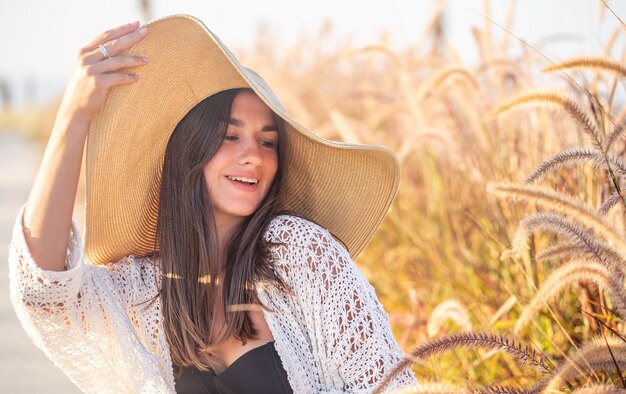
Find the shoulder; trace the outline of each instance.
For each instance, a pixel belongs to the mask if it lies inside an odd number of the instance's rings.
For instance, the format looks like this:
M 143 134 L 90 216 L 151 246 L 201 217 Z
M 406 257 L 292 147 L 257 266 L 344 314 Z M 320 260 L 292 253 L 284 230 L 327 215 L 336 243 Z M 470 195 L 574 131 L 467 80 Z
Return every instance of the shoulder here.
M 348 252 L 340 242 L 325 228 L 314 222 L 298 216 L 282 214 L 275 217 L 271 222 L 264 235 L 264 241 L 270 244 L 270 254 L 277 260 L 290 261 L 290 265 L 303 265 L 315 272 L 319 264 L 328 265 L 343 264 L 351 259 Z
M 292 246 L 308 248 L 312 245 L 318 245 L 339 244 L 328 230 L 316 223 L 312 221 L 298 216 L 286 214 L 282 214 L 275 217 L 270 223 L 264 235 L 264 242 L 274 243 Z

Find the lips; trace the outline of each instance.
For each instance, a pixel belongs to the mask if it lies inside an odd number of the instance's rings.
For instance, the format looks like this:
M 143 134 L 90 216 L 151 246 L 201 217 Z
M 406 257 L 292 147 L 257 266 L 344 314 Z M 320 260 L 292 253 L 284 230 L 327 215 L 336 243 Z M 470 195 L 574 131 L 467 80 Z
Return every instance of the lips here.
M 256 184 L 258 183 L 258 179 L 256 178 L 252 178 L 240 176 L 225 176 L 229 179 L 233 181 L 236 181 L 241 182 L 247 184 Z
M 252 192 L 250 191 L 256 191 L 258 187 L 258 179 L 245 177 L 226 176 L 225 178 L 234 186 L 241 190 Z

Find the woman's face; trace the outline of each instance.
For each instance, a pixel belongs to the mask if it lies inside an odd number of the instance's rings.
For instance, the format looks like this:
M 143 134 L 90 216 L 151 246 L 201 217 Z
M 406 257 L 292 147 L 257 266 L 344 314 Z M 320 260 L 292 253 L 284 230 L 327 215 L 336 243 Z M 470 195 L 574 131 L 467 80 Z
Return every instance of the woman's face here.
M 233 102 L 227 131 L 223 142 L 215 155 L 205 166 L 203 171 L 210 198 L 214 208 L 214 213 L 218 229 L 231 229 L 256 210 L 268 192 L 278 168 L 278 132 L 270 109 L 251 91 L 243 91 L 236 95 Z

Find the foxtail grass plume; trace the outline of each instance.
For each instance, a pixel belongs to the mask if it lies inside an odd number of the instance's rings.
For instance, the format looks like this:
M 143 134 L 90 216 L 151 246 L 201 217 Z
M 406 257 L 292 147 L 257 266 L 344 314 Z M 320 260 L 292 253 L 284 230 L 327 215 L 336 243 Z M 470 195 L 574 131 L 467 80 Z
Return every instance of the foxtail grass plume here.
M 615 336 L 609 336 L 605 338 L 595 338 L 589 341 L 581 348 L 560 364 L 554 372 L 553 376 L 547 384 L 544 390 L 546 392 L 551 392 L 564 388 L 565 384 L 575 379 L 586 377 L 593 371 L 600 372 L 616 372 L 616 361 L 620 368 L 626 365 L 626 343 L 621 339 Z
M 459 76 L 470 83 L 474 88 L 478 89 L 479 83 L 467 68 L 459 65 L 453 65 L 447 67 L 436 73 L 424 82 L 421 85 L 417 93 L 417 97 L 421 99 L 432 93 L 441 85 L 450 78 L 455 76 Z
M 608 152 L 611 148 L 614 142 L 623 134 L 626 129 L 626 107 L 623 107 L 621 114 L 617 118 L 614 125 L 613 129 L 606 139 L 605 148 L 605 152 Z
M 589 387 L 584 387 L 573 390 L 570 394 L 622 394 L 626 393 L 626 389 L 622 388 L 615 387 L 603 385 L 596 385 Z
M 467 309 L 459 302 L 455 300 L 446 300 L 436 306 L 432 312 L 428 321 L 427 328 L 428 336 L 431 337 L 438 335 L 445 321 L 450 320 L 457 324 L 463 331 L 472 331 L 472 326 Z
M 624 197 L 623 197 L 617 192 L 613 192 L 602 204 L 598 210 L 598 213 L 602 215 L 606 215 L 611 209 L 613 207 L 619 203 L 623 201 Z
M 537 106 L 548 109 L 560 109 L 565 111 L 576 122 L 583 132 L 589 136 L 594 147 L 600 151 L 604 150 L 603 149 L 600 133 L 598 128 L 576 102 L 561 93 L 549 91 L 533 91 L 515 96 L 508 102 L 501 105 L 493 111 L 493 115 L 498 115 L 513 109 L 521 109 L 527 106 Z
M 534 256 L 534 261 L 542 261 L 550 259 L 557 259 L 568 258 L 576 255 L 580 256 L 582 254 L 587 253 L 587 251 L 580 247 L 580 246 L 565 242 L 561 242 L 561 243 L 548 247 Z
M 545 212 L 541 212 L 525 217 L 520 223 L 512 241 L 512 253 L 517 256 L 522 256 L 528 248 L 528 240 L 530 236 L 534 231 L 539 230 L 550 231 L 556 234 L 566 237 L 570 243 L 576 245 L 591 257 L 593 257 L 609 269 L 616 269 L 622 272 L 626 271 L 626 263 L 622 257 L 607 244 L 597 237 L 594 237 L 591 232 L 580 224 L 572 220 L 553 213 Z
M 588 163 L 600 168 L 607 170 L 607 160 L 613 169 L 622 179 L 626 179 L 626 162 L 617 156 L 611 155 L 605 155 L 601 152 L 594 149 L 584 148 L 572 148 L 560 152 L 556 154 L 544 161 L 526 178 L 525 183 L 531 184 L 541 179 L 551 172 L 562 168 L 568 165 L 581 163 L 584 164 Z
M 604 57 L 585 56 L 583 57 L 579 57 L 573 58 L 548 66 L 543 69 L 544 72 L 548 72 L 560 70 L 576 68 L 577 69 L 597 69 L 614 73 L 618 76 L 622 77 L 626 77 L 626 66 L 620 63 Z
M 598 214 L 583 204 L 571 198 L 547 188 L 532 186 L 519 185 L 508 183 L 489 183 L 486 190 L 497 197 L 515 199 L 519 199 L 537 204 L 540 207 L 560 214 L 571 218 L 581 225 L 588 227 L 607 240 L 609 245 L 619 255 L 626 256 L 626 241 Z
M 522 312 L 516 323 L 514 330 L 514 335 L 519 335 L 523 328 L 527 326 L 537 315 L 544 306 L 558 295 L 568 286 L 582 282 L 592 282 L 607 290 L 616 312 L 622 319 L 626 318 L 626 293 L 623 286 L 623 280 L 620 280 L 621 275 L 616 275 L 604 266 L 595 261 L 583 259 L 571 261 L 555 270 L 551 274 L 541 285 L 538 291 Z
M 400 362 L 389 372 L 379 385 L 374 394 L 380 393 L 393 377 L 410 365 L 426 358 L 454 349 L 462 347 L 475 349 L 480 348 L 488 350 L 497 350 L 504 351 L 512 357 L 521 365 L 528 365 L 533 367 L 541 373 L 546 375 L 551 373 L 551 369 L 546 362 L 545 358 L 529 345 L 525 345 L 515 339 L 500 335 L 480 332 L 469 332 L 465 333 L 456 334 L 435 340 L 419 346 L 415 348 Z M 501 392 L 499 391 L 487 391 L 490 392 Z

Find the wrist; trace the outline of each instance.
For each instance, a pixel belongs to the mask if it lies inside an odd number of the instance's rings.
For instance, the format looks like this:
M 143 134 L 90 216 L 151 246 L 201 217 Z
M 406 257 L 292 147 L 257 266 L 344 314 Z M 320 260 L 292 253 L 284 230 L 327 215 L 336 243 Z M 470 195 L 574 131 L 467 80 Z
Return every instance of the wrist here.
M 74 111 L 65 112 L 65 111 L 59 110 L 56 117 L 52 132 L 54 134 L 68 135 L 86 137 L 87 134 L 90 127 L 91 121 L 82 116 L 78 113 Z

